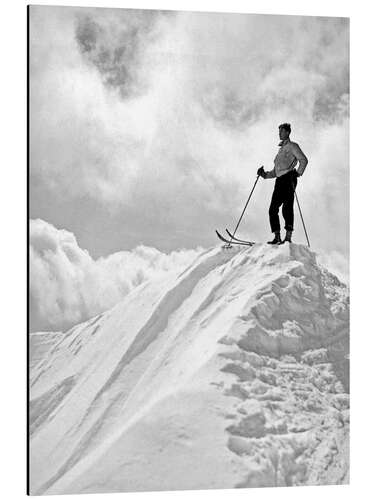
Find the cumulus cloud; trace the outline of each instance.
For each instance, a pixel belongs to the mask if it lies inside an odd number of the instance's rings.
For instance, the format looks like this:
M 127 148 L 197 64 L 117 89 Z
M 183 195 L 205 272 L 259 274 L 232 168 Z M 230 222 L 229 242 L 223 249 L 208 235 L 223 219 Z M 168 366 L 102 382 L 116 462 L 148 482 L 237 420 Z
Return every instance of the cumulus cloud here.
M 87 319 L 113 306 L 137 286 L 149 280 L 156 279 L 169 273 L 178 272 L 188 265 L 199 253 L 201 249 L 176 251 L 166 254 L 147 246 L 139 246 L 133 250 L 120 252 L 94 260 L 87 250 L 80 248 L 73 233 L 63 229 L 59 230 L 52 225 L 40 219 L 30 221 L 30 315 L 31 331 L 48 330 L 62 330 Z
M 81 241 L 87 242 L 92 253 L 103 254 L 120 247 L 116 236 L 135 242 L 146 235 L 150 244 L 167 250 L 213 243 L 215 226 L 233 226 L 247 197 L 257 169 L 263 163 L 268 170 L 278 149 L 277 125 L 284 121 L 292 122 L 292 135 L 309 157 L 309 165 L 299 185 L 300 195 L 312 242 L 319 242 L 325 251 L 348 252 L 348 238 L 349 28 L 347 19 L 314 17 L 192 13 L 184 12 L 169 14 L 149 11 L 61 8 L 31 6 L 30 70 L 30 196 L 32 216 L 47 219 L 60 226 L 62 216 L 74 222 L 74 232 Z M 267 210 L 272 188 L 271 181 L 259 185 L 242 227 L 243 235 L 262 241 L 268 234 Z M 108 218 L 116 222 L 112 237 L 105 239 L 86 238 L 87 225 L 100 232 L 105 230 Z M 93 209 L 81 215 L 82 207 L 89 203 Z M 302 241 L 303 233 L 297 225 L 297 240 Z

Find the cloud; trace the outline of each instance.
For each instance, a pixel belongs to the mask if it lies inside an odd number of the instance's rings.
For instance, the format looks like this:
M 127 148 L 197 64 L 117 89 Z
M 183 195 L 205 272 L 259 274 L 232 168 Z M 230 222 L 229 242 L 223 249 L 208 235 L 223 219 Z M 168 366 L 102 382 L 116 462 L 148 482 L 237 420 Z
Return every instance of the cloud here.
M 180 272 L 185 268 L 198 256 L 202 249 L 174 251 L 166 255 L 154 248 L 139 246 L 131 251 L 120 252 L 94 260 L 87 251 L 79 247 L 74 234 L 63 229 L 58 229 L 43 220 L 30 220 L 30 331 L 61 331 L 109 309 L 124 298 L 134 288 L 147 281 L 158 279 Z M 336 275 L 345 283 L 349 283 L 349 269 L 348 258 L 340 252 L 322 252 L 317 253 L 318 262 Z
M 74 233 L 84 242 L 87 224 L 101 232 L 109 216 L 118 222 L 114 234 L 122 232 L 125 219 L 127 234 L 148 236 L 151 245 L 170 249 L 211 244 L 216 225 L 232 227 L 242 209 L 258 167 L 263 164 L 270 170 L 277 148 L 277 125 L 286 121 L 292 123 L 292 134 L 309 158 L 309 165 L 300 183 L 301 199 L 313 242 L 322 242 L 326 251 L 347 251 L 348 218 L 349 50 L 348 19 L 195 13 L 182 12 L 171 15 L 154 11 L 31 7 L 30 78 L 30 187 L 31 213 L 59 225 L 60 212 L 76 214 Z M 241 230 L 253 239 L 264 240 L 268 231 L 267 211 L 272 185 L 268 183 L 259 184 Z M 90 251 L 101 254 L 108 250 L 99 239 L 90 238 Z M 89 199 L 94 208 L 79 225 L 81 208 Z M 114 235 L 110 252 L 120 247 Z M 43 204 L 47 196 L 51 205 Z
M 349 93 L 348 20 L 338 18 L 321 18 L 290 16 L 234 15 L 206 15 L 198 16 L 191 13 L 187 20 L 186 30 L 190 31 L 195 54 L 201 68 L 197 84 L 199 88 L 197 95 L 208 102 L 207 110 L 212 109 L 213 117 L 220 122 L 229 118 L 227 124 L 232 128 L 237 125 L 248 125 L 260 120 L 278 108 L 300 116 L 325 121 L 335 121 L 342 96 Z
M 178 272 L 187 266 L 199 253 L 201 249 L 176 251 L 166 255 L 154 248 L 140 246 L 129 252 L 120 252 L 94 260 L 86 250 L 80 248 L 74 235 L 69 231 L 57 229 L 41 219 L 30 221 L 30 321 L 31 331 L 46 330 L 63 330 L 112 307 L 137 286 L 146 281 L 159 278 L 169 273 Z
M 142 70 L 143 57 L 147 47 L 158 35 L 159 18 L 168 14 L 161 11 L 139 11 L 135 10 L 123 11 L 115 11 L 111 9 L 106 10 L 94 11 L 98 14 L 77 14 L 75 34 L 79 49 L 83 56 L 84 60 L 91 64 L 98 70 L 105 85 L 112 89 L 118 89 L 121 97 L 125 98 L 139 96 L 147 91 L 147 74 Z

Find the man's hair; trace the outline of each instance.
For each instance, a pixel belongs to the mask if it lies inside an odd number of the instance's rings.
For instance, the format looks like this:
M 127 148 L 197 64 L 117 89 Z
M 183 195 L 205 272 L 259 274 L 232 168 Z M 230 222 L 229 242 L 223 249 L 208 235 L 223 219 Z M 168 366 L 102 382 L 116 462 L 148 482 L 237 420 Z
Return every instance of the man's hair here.
M 279 129 L 284 129 L 289 133 L 291 133 L 291 125 L 288 123 L 283 123 L 279 125 Z

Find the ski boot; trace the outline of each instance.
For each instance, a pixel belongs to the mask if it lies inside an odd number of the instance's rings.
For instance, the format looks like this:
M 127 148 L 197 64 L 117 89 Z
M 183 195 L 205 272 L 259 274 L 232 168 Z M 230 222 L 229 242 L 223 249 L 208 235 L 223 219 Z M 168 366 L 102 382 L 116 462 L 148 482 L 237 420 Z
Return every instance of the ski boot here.
M 282 239 L 281 241 L 280 233 L 279 231 L 275 231 L 275 236 L 273 240 L 271 241 L 266 242 L 271 245 L 278 245 L 282 244 Z
M 283 241 L 283 243 L 287 242 L 292 243 L 292 232 L 291 230 L 287 230 L 286 233 L 285 237 Z

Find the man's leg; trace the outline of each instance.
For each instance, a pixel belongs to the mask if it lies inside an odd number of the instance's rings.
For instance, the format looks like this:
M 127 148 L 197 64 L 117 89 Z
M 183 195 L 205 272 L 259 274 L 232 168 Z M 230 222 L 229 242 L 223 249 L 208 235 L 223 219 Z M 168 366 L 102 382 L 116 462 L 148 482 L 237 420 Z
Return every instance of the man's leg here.
M 281 242 L 280 233 L 279 209 L 281 205 L 283 200 L 281 196 L 280 186 L 277 180 L 276 181 L 275 186 L 272 197 L 271 202 L 269 209 L 269 218 L 270 222 L 271 230 L 275 235 L 274 241 L 267 242 L 271 244 L 276 244 Z
M 284 196 L 284 200 L 282 208 L 282 212 L 285 223 L 286 236 L 284 241 L 291 242 L 292 234 L 294 227 L 294 192 L 296 187 L 297 181 L 296 179 L 290 179 L 290 181 L 285 187 Z

